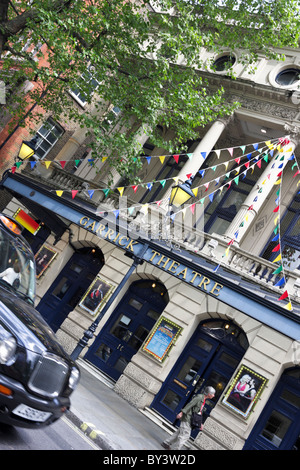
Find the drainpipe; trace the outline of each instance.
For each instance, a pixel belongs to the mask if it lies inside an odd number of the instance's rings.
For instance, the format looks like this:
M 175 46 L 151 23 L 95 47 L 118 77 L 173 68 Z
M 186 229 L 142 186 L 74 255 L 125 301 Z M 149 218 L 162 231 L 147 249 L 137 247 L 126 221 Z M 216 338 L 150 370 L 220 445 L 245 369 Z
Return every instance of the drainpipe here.
M 121 282 L 113 293 L 101 312 L 96 319 L 85 332 L 83 336 L 79 341 L 77 345 L 73 351 L 70 356 L 73 361 L 77 360 L 80 354 L 84 348 L 88 345 L 88 341 L 93 338 L 94 334 L 99 323 L 117 297 L 120 292 L 138 265 L 143 263 L 143 257 L 148 248 L 148 244 L 142 245 L 142 247 L 138 255 L 133 256 L 134 261 L 124 277 Z

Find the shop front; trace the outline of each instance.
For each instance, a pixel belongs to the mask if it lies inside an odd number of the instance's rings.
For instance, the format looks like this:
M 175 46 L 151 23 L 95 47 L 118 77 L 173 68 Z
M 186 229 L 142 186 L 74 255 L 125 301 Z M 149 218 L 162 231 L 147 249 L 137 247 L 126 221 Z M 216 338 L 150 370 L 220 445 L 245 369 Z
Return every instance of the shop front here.
M 44 242 L 57 253 L 54 260 L 38 280 L 40 301 L 37 308 L 54 329 L 68 352 L 72 352 L 90 325 L 98 319 L 94 334 L 82 351 L 81 359 L 91 363 L 112 380 L 115 391 L 137 408 L 155 416 L 172 427 L 177 426 L 176 415 L 195 393 L 200 393 L 204 386 L 211 385 L 216 389 L 216 398 L 206 403 L 204 432 L 194 436 L 193 445 L 200 449 L 287 449 L 298 448 L 299 436 L 299 359 L 300 325 L 298 307 L 291 313 L 275 302 L 277 293 L 264 295 L 264 290 L 243 278 L 239 273 L 222 268 L 215 271 L 210 259 L 186 251 L 176 251 L 162 243 L 137 237 L 114 219 L 104 219 L 96 215 L 87 204 L 79 204 L 61 198 L 18 175 L 8 174 L 1 184 L 17 198 L 21 195 L 24 209 L 27 200 L 41 205 L 69 223 L 67 233 L 73 232 L 72 242 L 67 234 L 57 241 L 50 235 Z M 133 264 L 136 259 L 135 268 L 127 280 L 126 276 Z

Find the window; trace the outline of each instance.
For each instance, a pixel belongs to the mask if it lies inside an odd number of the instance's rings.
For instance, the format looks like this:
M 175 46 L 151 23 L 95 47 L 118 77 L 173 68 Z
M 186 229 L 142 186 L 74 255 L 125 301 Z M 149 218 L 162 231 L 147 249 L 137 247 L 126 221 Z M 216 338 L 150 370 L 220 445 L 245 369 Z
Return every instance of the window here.
M 216 72 L 224 72 L 228 70 L 235 64 L 236 60 L 234 56 L 230 55 L 224 55 L 216 59 L 212 66 L 212 69 Z
M 280 221 L 280 226 L 281 244 L 282 256 L 285 266 L 291 270 L 300 269 L 300 200 L 300 196 L 296 195 Z M 274 235 L 273 233 L 271 239 L 265 248 L 261 256 L 265 259 L 272 261 L 278 254 L 271 252 L 278 243 L 278 241 L 272 241 Z
M 70 93 L 83 107 L 89 101 L 99 85 L 99 83 L 94 77 L 91 72 L 87 70 L 80 76 L 78 88 L 71 88 Z
M 282 86 L 289 86 L 294 84 L 298 81 L 300 80 L 300 69 L 294 68 L 288 68 L 278 73 L 275 79 L 276 83 Z
M 37 132 L 36 135 L 37 140 L 35 154 L 37 156 L 41 159 L 45 157 L 54 146 L 58 140 L 62 135 L 64 131 L 61 126 L 57 123 L 50 117 L 40 128 Z

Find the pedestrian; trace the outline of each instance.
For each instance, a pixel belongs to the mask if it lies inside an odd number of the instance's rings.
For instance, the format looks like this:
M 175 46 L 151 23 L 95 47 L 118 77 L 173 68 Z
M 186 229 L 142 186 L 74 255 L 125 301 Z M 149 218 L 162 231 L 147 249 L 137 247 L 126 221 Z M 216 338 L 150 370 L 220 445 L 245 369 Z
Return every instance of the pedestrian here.
M 176 450 L 182 449 L 189 438 L 192 430 L 193 429 L 191 424 L 192 416 L 194 412 L 202 416 L 202 412 L 206 399 L 212 399 L 215 395 L 215 390 L 212 386 L 208 386 L 204 389 L 204 393 L 196 395 L 177 415 L 177 419 L 180 419 L 181 421 L 180 427 L 168 438 L 160 445 L 166 449 L 171 450 L 171 445 L 173 445 L 173 449 Z M 202 430 L 204 424 L 201 424 L 198 430 Z

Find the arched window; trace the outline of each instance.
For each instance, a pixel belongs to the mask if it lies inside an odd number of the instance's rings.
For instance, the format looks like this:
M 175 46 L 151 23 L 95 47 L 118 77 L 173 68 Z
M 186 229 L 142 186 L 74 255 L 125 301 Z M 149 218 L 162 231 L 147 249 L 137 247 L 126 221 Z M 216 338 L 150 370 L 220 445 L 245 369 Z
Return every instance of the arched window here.
M 275 79 L 276 83 L 282 86 L 289 86 L 294 84 L 298 81 L 300 80 L 300 69 L 294 68 L 288 68 L 278 73 Z
M 217 58 L 214 62 L 212 66 L 212 69 L 217 72 L 224 72 L 228 70 L 235 64 L 236 60 L 236 58 L 232 55 L 227 54 L 225 55 L 221 55 L 223 56 Z

